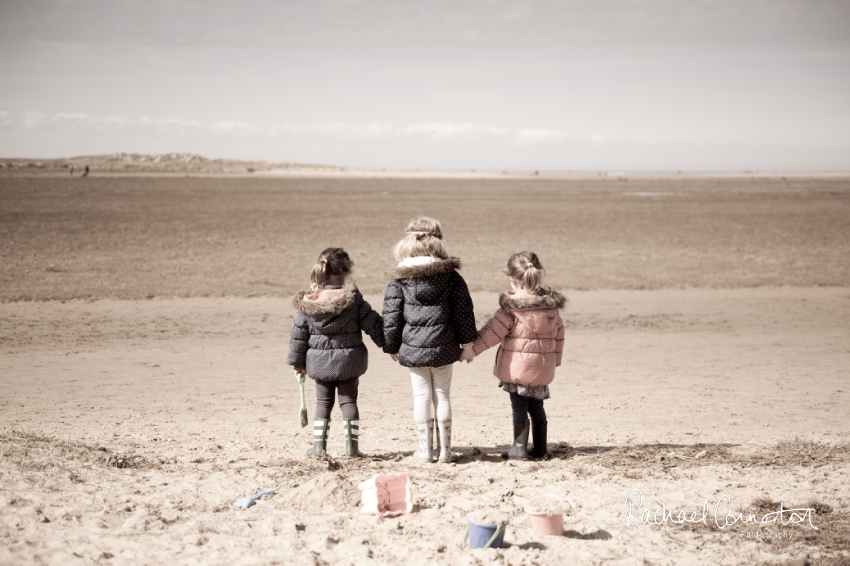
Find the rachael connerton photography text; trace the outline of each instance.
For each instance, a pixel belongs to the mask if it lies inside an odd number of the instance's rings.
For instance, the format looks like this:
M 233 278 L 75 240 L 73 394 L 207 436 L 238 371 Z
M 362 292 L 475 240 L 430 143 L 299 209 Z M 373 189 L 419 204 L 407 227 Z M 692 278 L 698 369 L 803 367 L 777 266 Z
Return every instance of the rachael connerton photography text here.
M 731 498 L 725 494 L 720 497 L 712 510 L 707 498 L 703 498 L 701 509 L 688 512 L 681 510 L 677 512 L 670 508 L 664 503 L 652 510 L 643 507 L 644 497 L 639 489 L 635 488 L 629 491 L 625 499 L 625 508 L 627 527 L 635 526 L 642 531 L 645 525 L 658 525 L 667 523 L 680 524 L 688 523 L 692 524 L 701 523 L 708 526 L 709 515 L 720 530 L 736 524 L 767 525 L 780 525 L 785 526 L 807 522 L 809 527 L 819 530 L 812 522 L 812 514 L 815 508 L 804 508 L 786 509 L 781 502 L 778 510 L 764 514 L 760 517 L 755 513 L 735 512 Z

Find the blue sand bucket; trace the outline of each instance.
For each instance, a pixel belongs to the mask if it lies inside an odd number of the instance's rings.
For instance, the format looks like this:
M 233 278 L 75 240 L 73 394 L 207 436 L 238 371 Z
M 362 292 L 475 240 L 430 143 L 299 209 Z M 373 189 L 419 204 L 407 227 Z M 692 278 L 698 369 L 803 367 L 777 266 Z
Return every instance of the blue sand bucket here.
M 508 523 L 502 523 L 498 525 L 490 524 L 479 524 L 467 519 L 468 526 L 467 535 L 470 549 L 479 548 L 502 548 L 503 546 L 506 527 Z

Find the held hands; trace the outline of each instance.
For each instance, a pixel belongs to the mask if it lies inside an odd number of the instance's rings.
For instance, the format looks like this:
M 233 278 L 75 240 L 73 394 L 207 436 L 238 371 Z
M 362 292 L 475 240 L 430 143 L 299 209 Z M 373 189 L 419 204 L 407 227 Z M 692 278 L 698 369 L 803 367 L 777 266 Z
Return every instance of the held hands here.
M 470 344 L 462 349 L 460 357 L 460 361 L 463 362 L 469 363 L 475 358 L 475 352 Z
M 395 362 L 398 362 L 399 358 L 398 354 L 390 354 L 391 359 Z

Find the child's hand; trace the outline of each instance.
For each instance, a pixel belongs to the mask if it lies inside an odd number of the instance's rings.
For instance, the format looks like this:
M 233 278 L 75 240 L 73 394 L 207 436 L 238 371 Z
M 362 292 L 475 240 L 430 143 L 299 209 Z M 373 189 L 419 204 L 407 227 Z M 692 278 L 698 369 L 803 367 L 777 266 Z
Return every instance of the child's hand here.
M 475 358 L 475 353 L 471 346 L 466 346 L 468 347 L 463 348 L 462 352 L 460 356 L 460 361 L 469 363 Z
M 301 374 L 305 374 L 305 368 L 302 368 L 294 367 L 294 375 L 297 380 L 300 379 Z
M 390 354 L 391 359 L 395 362 L 398 362 L 399 358 L 398 354 Z

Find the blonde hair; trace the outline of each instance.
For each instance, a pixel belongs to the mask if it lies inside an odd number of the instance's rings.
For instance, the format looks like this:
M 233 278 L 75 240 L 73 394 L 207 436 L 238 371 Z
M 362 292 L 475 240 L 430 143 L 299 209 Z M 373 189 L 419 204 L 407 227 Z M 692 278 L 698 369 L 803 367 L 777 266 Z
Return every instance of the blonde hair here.
M 309 294 L 314 297 L 324 288 L 330 276 L 347 276 L 352 272 L 354 263 L 344 249 L 340 248 L 326 248 L 319 256 L 317 262 L 312 269 L 310 275 L 311 285 Z
M 429 217 L 420 217 L 411 221 L 406 228 L 407 235 L 393 246 L 393 255 L 398 262 L 410 257 L 428 256 L 442 259 L 449 259 L 448 248 L 443 240 L 442 229 L 439 221 Z
M 540 295 L 545 294 L 549 292 L 549 288 L 542 285 L 542 281 L 546 273 L 535 252 L 523 251 L 512 255 L 507 262 L 507 268 L 504 273 L 514 279 L 521 282 L 523 287 Z

